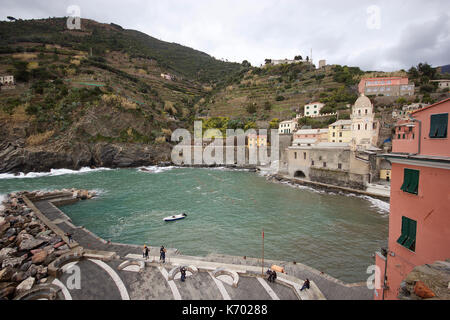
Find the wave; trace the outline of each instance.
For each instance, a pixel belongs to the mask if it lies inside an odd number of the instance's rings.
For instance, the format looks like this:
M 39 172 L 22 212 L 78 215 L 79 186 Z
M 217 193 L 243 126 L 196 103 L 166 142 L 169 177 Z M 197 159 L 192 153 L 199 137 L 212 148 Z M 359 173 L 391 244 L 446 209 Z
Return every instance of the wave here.
M 381 214 L 385 215 L 389 214 L 390 210 L 390 203 L 382 200 L 365 195 L 359 195 L 352 193 L 347 193 L 339 191 L 338 193 L 334 192 L 331 192 L 313 188 L 308 186 L 298 185 L 288 181 L 283 181 L 278 183 L 282 184 L 287 185 L 291 187 L 312 192 L 321 194 L 334 195 L 340 195 L 344 196 L 361 198 L 370 202 L 372 208 L 373 208 Z
M 144 166 L 137 169 L 141 172 L 150 173 L 160 173 L 172 170 L 181 167 L 173 166 L 162 167 L 158 166 Z
M 210 167 L 206 168 L 203 169 L 205 169 L 221 171 L 231 171 L 250 172 L 255 170 L 253 169 L 239 168 L 229 167 Z
M 371 207 L 375 208 L 380 213 L 385 214 L 389 214 L 390 210 L 390 203 L 383 201 L 379 199 L 373 198 L 369 196 L 357 196 L 364 199 L 370 202 L 371 203 Z
M 98 168 L 92 169 L 88 167 L 84 167 L 79 170 L 63 169 L 51 169 L 50 172 L 30 172 L 26 174 L 21 172 L 17 174 L 7 173 L 0 174 L 0 179 L 14 179 L 31 178 L 35 178 L 53 176 L 57 176 L 69 174 L 81 174 L 99 171 L 114 170 L 109 168 Z

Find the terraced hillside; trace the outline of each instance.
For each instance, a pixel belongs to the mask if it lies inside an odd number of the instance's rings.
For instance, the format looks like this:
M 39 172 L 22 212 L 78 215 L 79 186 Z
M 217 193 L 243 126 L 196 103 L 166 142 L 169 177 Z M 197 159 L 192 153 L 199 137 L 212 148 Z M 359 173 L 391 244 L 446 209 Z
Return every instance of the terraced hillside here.
M 12 23 L 0 22 L 0 75 L 15 75 L 16 87 L 3 86 L 0 95 L 0 172 L 42 170 L 53 168 L 78 168 L 82 166 L 124 166 L 148 164 L 169 159 L 171 146 L 167 142 L 173 130 L 181 127 L 190 128 L 197 113 L 196 103 L 206 95 L 211 77 L 220 80 L 220 73 L 241 69 L 239 64 L 228 64 L 214 59 L 203 53 L 177 45 L 165 43 L 134 31 L 124 30 L 118 26 L 101 24 L 88 20 L 82 20 L 82 31 L 68 31 L 61 25 L 66 19 L 48 19 L 44 20 L 18 21 Z M 161 78 L 162 73 L 171 75 L 169 79 Z
M 363 72 L 356 68 L 344 68 L 331 66 L 318 70 L 312 64 L 300 63 L 295 65 L 273 66 L 262 68 L 252 68 L 231 80 L 220 89 L 215 91 L 202 114 L 212 117 L 226 114 L 232 118 L 254 117 L 258 120 L 268 120 L 274 118 L 287 119 L 292 117 L 296 111 L 302 111 L 303 106 L 307 103 L 320 100 L 327 103 L 329 111 L 343 110 L 347 108 L 347 104 L 352 103 L 356 100 L 357 96 L 356 84 Z

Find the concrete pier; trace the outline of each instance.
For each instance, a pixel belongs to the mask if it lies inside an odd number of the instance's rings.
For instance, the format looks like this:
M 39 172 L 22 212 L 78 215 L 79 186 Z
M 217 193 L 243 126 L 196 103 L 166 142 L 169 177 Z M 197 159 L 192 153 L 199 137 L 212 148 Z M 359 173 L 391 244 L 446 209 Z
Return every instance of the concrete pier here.
M 25 201 L 35 214 L 67 243 L 76 254 L 62 256 L 54 267 L 58 269 L 57 276 L 50 281 L 61 288 L 63 294 L 58 295 L 67 299 L 93 299 L 112 300 L 121 299 L 144 300 L 220 300 L 224 299 L 251 300 L 300 300 L 347 299 L 351 300 L 372 299 L 373 293 L 365 284 L 346 284 L 332 277 L 300 263 L 265 260 L 263 271 L 273 265 L 278 265 L 284 267 L 286 274 L 278 274 L 277 282 L 273 283 L 266 281 L 267 275 L 261 275 L 261 259 L 220 255 L 209 255 L 205 257 L 186 256 L 170 247 L 166 254 L 166 263 L 159 261 L 159 247 L 150 247 L 149 259 L 144 259 L 142 255 L 142 246 L 115 243 L 102 239 L 83 227 L 75 226 L 69 217 L 54 204 L 72 203 L 70 194 L 57 197 L 29 198 L 24 196 Z M 185 282 L 180 281 L 179 274 L 171 279 L 168 272 L 184 265 L 197 272 L 190 273 Z M 77 267 L 81 276 L 80 288 L 70 286 L 72 272 Z M 312 289 L 299 291 L 306 278 L 310 279 Z M 71 233 L 74 241 L 69 241 L 65 234 Z M 220 272 L 221 276 L 213 276 L 218 269 L 226 272 Z

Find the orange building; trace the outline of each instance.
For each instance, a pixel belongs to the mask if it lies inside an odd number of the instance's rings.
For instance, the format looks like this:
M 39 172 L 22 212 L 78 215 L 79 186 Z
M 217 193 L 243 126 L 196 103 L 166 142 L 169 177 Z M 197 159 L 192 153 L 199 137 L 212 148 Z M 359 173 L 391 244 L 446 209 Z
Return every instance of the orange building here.
M 412 82 L 411 85 L 407 77 L 377 77 L 373 78 L 365 78 L 361 79 L 358 88 L 359 93 L 368 96 L 372 95 L 395 96 L 410 96 L 414 94 L 415 86 Z
M 450 141 L 448 133 L 449 122 L 448 117 L 450 110 L 450 98 L 411 113 L 410 120 L 398 122 L 393 142 L 392 153 L 381 155 L 392 163 L 391 197 L 388 248 L 376 253 L 376 264 L 379 268 L 381 275 L 381 287 L 375 290 L 375 299 L 396 299 L 401 289 L 402 282 L 415 266 L 433 263 L 438 260 L 445 260 L 450 258 Z

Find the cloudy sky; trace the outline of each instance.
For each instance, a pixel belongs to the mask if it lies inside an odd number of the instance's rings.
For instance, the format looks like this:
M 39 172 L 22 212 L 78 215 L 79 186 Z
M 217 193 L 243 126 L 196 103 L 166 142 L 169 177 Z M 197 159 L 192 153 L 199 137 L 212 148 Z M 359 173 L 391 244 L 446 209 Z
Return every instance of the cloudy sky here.
M 8 15 L 24 19 L 69 16 L 68 7 L 72 5 L 79 6 L 82 18 L 87 18 L 106 23 L 114 22 L 125 28 L 138 30 L 165 41 L 179 43 L 205 52 L 219 59 L 241 62 L 245 59 L 257 67 L 267 58 L 277 59 L 292 58 L 300 53 L 305 58 L 312 50 L 314 62 L 326 58 L 327 63 L 358 66 L 365 70 L 382 70 L 386 71 L 406 69 L 423 61 L 436 66 L 450 63 L 450 0 L 338 0 L 317 0 L 313 1 L 297 0 L 112 0 L 39 0 L 1 0 L 0 20 L 5 20 Z

